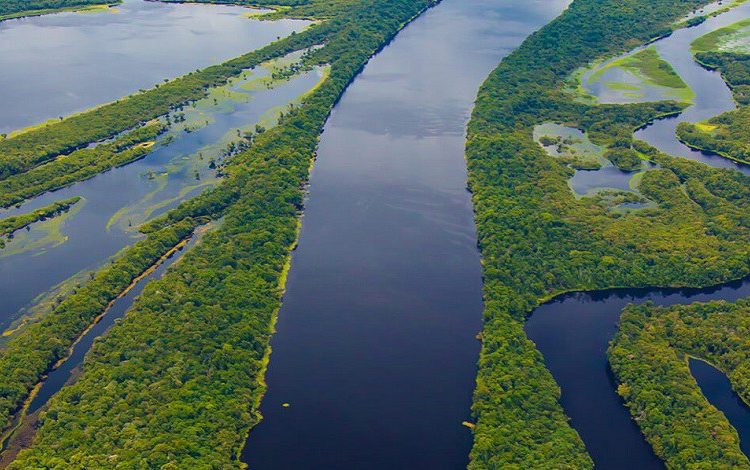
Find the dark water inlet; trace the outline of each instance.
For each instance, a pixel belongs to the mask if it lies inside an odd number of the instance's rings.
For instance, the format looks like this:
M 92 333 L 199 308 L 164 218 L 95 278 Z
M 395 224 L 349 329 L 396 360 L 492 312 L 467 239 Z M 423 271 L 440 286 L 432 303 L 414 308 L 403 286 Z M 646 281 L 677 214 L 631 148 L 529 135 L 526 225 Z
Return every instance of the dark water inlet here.
M 719 287 L 704 289 L 626 289 L 565 295 L 537 308 L 527 322 L 525 327 L 527 334 L 544 356 L 546 364 L 562 389 L 561 403 L 575 428 L 581 436 L 598 469 L 614 470 L 664 468 L 663 464 L 655 455 L 615 391 L 616 385 L 608 364 L 606 354 L 609 342 L 616 332 L 622 310 L 629 304 L 650 301 L 658 305 L 669 305 L 718 300 L 733 301 L 750 296 L 750 278 Z
M 250 434 L 242 459 L 255 469 L 344 468 L 406 468 L 459 469 L 467 465 L 472 433 L 460 424 L 469 419 L 479 346 L 476 335 L 482 328 L 481 275 L 470 196 L 467 192 L 464 155 L 465 127 L 479 86 L 502 57 L 563 10 L 568 0 L 446 0 L 410 24 L 363 71 L 336 106 L 323 133 L 304 216 L 299 247 L 294 253 L 284 303 L 281 309 L 267 376 L 268 392 L 262 403 L 263 420 Z
M 750 408 L 737 394 L 733 389 L 729 380 L 724 373 L 706 362 L 690 357 L 689 362 L 690 371 L 700 387 L 703 394 L 711 404 L 724 414 L 728 421 L 736 430 L 740 439 L 740 448 L 744 454 L 750 456 Z
M 716 288 L 672 290 L 637 289 L 575 294 L 563 296 L 536 309 L 528 320 L 525 329 L 544 356 L 547 365 L 562 390 L 561 403 L 573 426 L 580 434 L 598 469 L 612 470 L 663 468 L 663 464 L 655 455 L 616 393 L 616 384 L 609 368 L 606 355 L 608 344 L 616 331 L 622 309 L 628 304 L 650 300 L 659 305 L 683 304 L 720 299 L 731 301 L 750 295 L 750 281 L 746 280 Z M 746 3 L 693 28 L 679 30 L 654 44 L 662 57 L 670 63 L 697 95 L 694 104 L 677 117 L 659 120 L 637 132 L 635 137 L 646 141 L 665 152 L 698 161 L 716 167 L 734 168 L 749 174 L 750 167 L 737 165 L 726 159 L 691 150 L 678 141 L 675 135 L 676 124 L 684 121 L 697 122 L 735 108 L 731 93 L 719 74 L 705 69 L 693 61 L 689 44 L 697 37 L 750 16 L 750 4 Z

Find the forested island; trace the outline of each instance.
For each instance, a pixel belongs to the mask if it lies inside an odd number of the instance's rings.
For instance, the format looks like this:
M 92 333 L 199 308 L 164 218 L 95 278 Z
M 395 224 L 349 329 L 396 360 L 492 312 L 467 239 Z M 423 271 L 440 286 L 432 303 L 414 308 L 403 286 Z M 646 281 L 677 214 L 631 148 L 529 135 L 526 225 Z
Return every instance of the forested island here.
M 58 307 L 59 313 L 22 331 L 1 353 L 0 359 L 19 373 L 4 376 L 6 395 L 4 413 L 8 425 L 35 383 L 64 353 L 68 346 L 107 303 L 149 265 L 201 223 L 221 218 L 222 222 L 160 280 L 150 284 L 122 323 L 115 326 L 89 353 L 79 380 L 54 397 L 43 416 L 31 449 L 21 452 L 11 467 L 54 466 L 64 463 L 87 467 L 125 466 L 218 467 L 235 465 L 249 427 L 260 419 L 255 410 L 263 392 L 263 377 L 269 341 L 284 282 L 289 253 L 295 242 L 304 187 L 322 126 L 342 92 L 368 59 L 431 2 L 383 1 L 312 2 L 301 6 L 292 1 L 276 15 L 325 19 L 315 26 L 224 64 L 208 68 L 100 108 L 3 140 L 0 151 L 8 155 L 1 175 L 6 180 L 57 164 L 60 153 L 88 151 L 86 144 L 132 129 L 185 103 L 203 96 L 208 88 L 266 60 L 322 44 L 305 58 L 306 65 L 330 64 L 330 73 L 324 82 L 281 118 L 280 125 L 256 134 L 251 146 L 227 162 L 222 183 L 142 228 L 149 237 L 125 251 L 115 265 L 106 268 Z M 126 134 L 111 144 L 101 144 L 80 158 L 97 159 L 98 153 L 144 141 Z M 74 175 L 74 170 L 50 167 L 50 171 Z M 127 422 L 132 429 L 116 431 Z M 37 149 L 30 160 L 27 148 Z
M 261 20 L 312 19 L 307 28 L 228 61 L 205 67 L 104 105 L 0 136 L 0 208 L 14 213 L 0 220 L 0 252 L 16 233 L 83 205 L 83 197 L 64 198 L 24 212 L 29 200 L 148 158 L 158 147 L 168 144 L 190 105 L 232 92 L 233 81 L 275 61 L 281 62 L 258 87 L 312 70 L 324 70 L 320 83 L 249 132 L 237 131 L 220 158 L 206 162 L 217 181 L 132 229 L 133 242 L 51 303 L 50 311 L 6 332 L 0 351 L 0 433 L 3 445 L 12 439 L 45 377 L 71 354 L 72 347 L 133 284 L 200 231 L 206 232 L 161 278 L 150 281 L 124 317 L 95 342 L 72 381 L 51 397 L 9 468 L 244 468 L 239 459 L 249 431 L 259 423 L 272 338 L 304 212 L 307 183 L 325 123 L 349 85 L 368 63 L 409 22 L 440 2 L 433 0 L 197 0 L 202 3 L 268 8 Z M 560 402 L 561 391 L 535 344 L 527 338 L 523 324 L 536 307 L 566 293 L 623 288 L 714 286 L 750 275 L 750 176 L 735 169 L 719 168 L 666 153 L 633 134 L 657 120 L 679 115 L 692 105 L 697 95 L 653 43 L 683 28 L 698 25 L 736 3 L 703 15 L 694 14 L 707 0 L 574 0 L 564 12 L 503 59 L 482 85 L 467 130 L 465 152 L 483 273 L 484 321 L 471 421 L 462 423 L 473 439 L 468 468 L 593 468 L 595 463 Z M 749 468 L 732 424 L 703 395 L 688 367 L 689 357 L 708 361 L 726 374 L 738 395 L 748 402 L 747 300 L 667 307 L 636 305 L 626 308 L 607 354 L 619 394 L 654 452 L 669 468 Z M 738 108 L 702 122 L 679 124 L 676 136 L 687 145 L 739 163 L 750 163 L 750 52 L 727 47 L 750 23 L 741 22 L 700 37 L 691 50 L 700 65 L 721 72 Z M 0 1 L 0 19 L 101 6 L 96 0 Z M 626 183 L 615 187 L 578 186 L 574 178 L 608 171 Z

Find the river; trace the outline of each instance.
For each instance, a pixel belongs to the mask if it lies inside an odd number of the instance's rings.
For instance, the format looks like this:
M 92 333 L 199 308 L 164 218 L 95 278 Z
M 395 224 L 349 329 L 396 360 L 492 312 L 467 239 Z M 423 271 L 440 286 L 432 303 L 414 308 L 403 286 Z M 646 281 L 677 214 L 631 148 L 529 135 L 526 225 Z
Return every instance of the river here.
M 0 22 L 0 91 L 0 133 L 6 133 L 121 98 L 142 88 L 150 88 L 164 79 L 177 77 L 200 68 L 219 63 L 255 49 L 307 26 L 310 22 L 296 20 L 258 21 L 247 18 L 250 9 L 223 5 L 176 4 L 139 0 L 125 0 L 122 4 L 108 10 L 82 13 L 69 12 L 17 19 Z
M 337 104 L 323 132 L 305 211 L 299 245 L 293 256 L 283 306 L 280 312 L 267 376 L 268 391 L 260 408 L 265 419 L 250 433 L 242 458 L 254 469 L 321 468 L 465 468 L 473 436 L 461 423 L 469 418 L 480 344 L 476 337 L 482 327 L 482 284 L 470 196 L 466 189 L 464 150 L 465 128 L 479 86 L 502 57 L 562 11 L 568 0 L 445 0 L 406 27 L 387 48 L 375 56 Z
M 750 280 L 745 280 L 710 289 L 631 289 L 564 295 L 536 309 L 526 323 L 526 332 L 543 354 L 547 365 L 562 390 L 561 402 L 574 427 L 581 436 L 598 469 L 664 468 L 663 464 L 654 454 L 616 392 L 616 384 L 608 364 L 606 353 L 609 342 L 615 333 L 622 310 L 627 304 L 651 301 L 658 305 L 682 304 L 720 299 L 733 301 L 750 295 Z M 689 149 L 677 140 L 674 129 L 681 121 L 696 122 L 736 108 L 731 93 L 717 72 L 708 71 L 694 62 L 690 50 L 690 43 L 697 37 L 750 16 L 750 4 L 744 4 L 696 27 L 680 30 L 654 44 L 662 57 L 671 63 L 684 80 L 696 93 L 694 104 L 677 117 L 659 120 L 637 132 L 635 137 L 646 141 L 665 152 L 699 161 L 715 167 L 735 168 L 748 174 L 748 167 L 738 165 L 728 160 Z M 747 425 L 736 427 L 744 443 L 750 438 L 750 430 Z M 695 375 L 700 385 L 708 374 Z M 711 395 L 706 395 L 715 404 Z

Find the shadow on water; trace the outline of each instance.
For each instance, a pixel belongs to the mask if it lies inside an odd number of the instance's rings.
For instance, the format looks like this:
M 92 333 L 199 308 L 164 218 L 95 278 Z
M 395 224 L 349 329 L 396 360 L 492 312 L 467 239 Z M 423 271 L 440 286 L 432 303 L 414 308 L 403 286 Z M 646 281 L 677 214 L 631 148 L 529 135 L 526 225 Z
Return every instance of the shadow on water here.
M 706 362 L 690 357 L 689 362 L 690 370 L 704 395 L 711 404 L 722 412 L 730 423 L 736 430 L 740 439 L 740 448 L 744 454 L 750 456 L 750 408 L 737 394 L 732 388 L 730 381 L 724 373 Z

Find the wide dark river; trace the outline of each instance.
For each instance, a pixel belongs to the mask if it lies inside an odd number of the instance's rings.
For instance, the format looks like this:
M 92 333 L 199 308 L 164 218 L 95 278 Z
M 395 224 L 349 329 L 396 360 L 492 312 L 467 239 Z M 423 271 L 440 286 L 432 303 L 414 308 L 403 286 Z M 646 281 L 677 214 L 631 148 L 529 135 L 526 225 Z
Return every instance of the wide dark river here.
M 664 468 L 663 464 L 654 454 L 616 392 L 616 385 L 607 361 L 606 353 L 609 342 L 615 333 L 622 310 L 627 304 L 651 301 L 659 305 L 681 304 L 721 299 L 729 301 L 750 296 L 750 281 L 746 280 L 716 288 L 675 290 L 635 289 L 565 295 L 537 308 L 527 321 L 526 332 L 544 355 L 545 361 L 562 390 L 561 402 L 599 469 Z M 636 133 L 636 137 L 650 143 L 664 152 L 702 162 L 711 166 L 734 168 L 749 174 L 748 168 L 719 157 L 707 155 L 690 149 L 678 141 L 675 135 L 676 124 L 683 121 L 697 122 L 736 108 L 730 91 L 718 73 L 705 70 L 693 61 L 689 46 L 693 40 L 711 31 L 750 16 L 750 4 L 745 4 L 695 27 L 678 31 L 669 37 L 656 42 L 655 47 L 697 94 L 693 105 L 677 117 L 660 120 Z M 750 423 L 740 423 L 734 418 L 730 418 L 744 443 L 750 441 Z M 704 380 L 716 378 L 703 368 L 696 378 L 705 391 Z M 726 380 L 712 387 L 724 394 L 732 393 Z M 706 396 L 714 405 L 722 409 L 714 400 L 717 394 L 706 392 Z
M 376 469 L 395 468 L 454 469 L 466 467 L 472 434 L 461 423 L 469 418 L 480 342 L 475 337 L 482 327 L 482 284 L 470 196 L 466 189 L 464 150 L 465 128 L 479 86 L 497 63 L 531 33 L 561 13 L 568 0 L 446 0 L 410 24 L 394 41 L 372 60 L 338 103 L 323 133 L 302 226 L 300 244 L 294 254 L 267 375 L 268 391 L 262 403 L 263 421 L 251 432 L 242 458 L 254 469 L 339 468 Z

